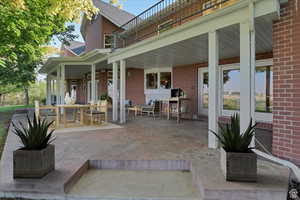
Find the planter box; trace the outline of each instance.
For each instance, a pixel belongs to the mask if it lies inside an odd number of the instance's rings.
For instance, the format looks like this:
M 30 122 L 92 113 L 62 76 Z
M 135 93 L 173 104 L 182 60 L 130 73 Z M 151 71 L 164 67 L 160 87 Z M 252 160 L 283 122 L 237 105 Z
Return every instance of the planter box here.
M 42 150 L 38 151 L 17 150 L 13 152 L 13 174 L 14 178 L 41 178 L 53 170 L 54 170 L 55 164 L 55 152 L 54 145 L 48 145 L 48 147 Z
M 256 182 L 257 178 L 257 156 L 254 152 L 248 153 L 242 153 L 226 152 L 222 147 L 221 150 L 221 169 L 227 181 L 239 181 L 252 182 Z

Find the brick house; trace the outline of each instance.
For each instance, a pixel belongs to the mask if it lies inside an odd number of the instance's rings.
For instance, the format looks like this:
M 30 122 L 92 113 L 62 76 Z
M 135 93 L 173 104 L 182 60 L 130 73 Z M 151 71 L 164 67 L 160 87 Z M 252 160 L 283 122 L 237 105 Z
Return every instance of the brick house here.
M 75 85 L 77 92 L 77 103 L 87 103 L 99 99 L 101 95 L 108 93 L 113 99 L 113 120 L 126 123 L 125 100 L 130 100 L 135 104 L 144 104 L 152 100 L 170 98 L 171 88 L 181 88 L 189 99 L 187 118 L 197 119 L 203 117 L 208 118 L 209 129 L 217 131 L 217 121 L 226 122 L 227 117 L 238 111 L 241 117 L 241 129 L 245 129 L 251 117 L 258 122 L 260 130 L 257 134 L 274 154 L 278 156 L 300 164 L 300 42 L 300 7 L 300 1 L 292 0 L 171 0 L 159 2 L 136 17 L 124 11 L 98 0 L 94 0 L 95 6 L 100 7 L 100 14 L 91 21 L 84 18 L 81 27 L 81 32 L 85 40 L 85 52 L 74 57 L 68 54 L 58 58 L 50 58 L 40 72 L 47 74 L 47 86 L 48 103 L 51 103 L 51 96 L 57 96 L 57 103 L 63 103 L 64 93 Z M 217 147 L 216 137 L 208 132 L 209 147 L 213 148 Z

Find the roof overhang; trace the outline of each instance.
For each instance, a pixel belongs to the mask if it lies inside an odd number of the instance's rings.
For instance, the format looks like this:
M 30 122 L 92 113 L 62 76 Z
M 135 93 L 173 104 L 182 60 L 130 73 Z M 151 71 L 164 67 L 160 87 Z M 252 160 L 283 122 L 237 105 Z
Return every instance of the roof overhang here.
M 96 64 L 103 61 L 107 60 L 108 55 L 111 51 L 111 49 L 95 49 L 87 53 L 85 53 L 80 56 L 73 57 L 69 56 L 65 57 L 55 57 L 49 58 L 43 66 L 39 71 L 39 73 L 43 73 L 48 74 L 56 70 L 56 69 L 60 64 L 69 65 L 89 65 Z

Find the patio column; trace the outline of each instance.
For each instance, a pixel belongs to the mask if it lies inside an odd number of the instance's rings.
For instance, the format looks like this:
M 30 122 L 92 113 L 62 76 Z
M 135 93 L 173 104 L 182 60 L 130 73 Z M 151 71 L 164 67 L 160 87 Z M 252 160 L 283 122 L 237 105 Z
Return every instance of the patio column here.
M 113 120 L 115 123 L 118 119 L 118 62 L 113 62 L 113 99 L 112 97 L 113 103 Z
M 60 103 L 63 104 L 65 104 L 64 97 L 65 99 L 65 66 L 63 63 L 60 68 L 61 68 L 61 72 L 60 87 L 60 92 L 61 96 L 60 94 L 61 98 Z
M 240 127 L 241 133 L 245 131 L 249 124 L 251 118 L 255 120 L 255 65 L 256 58 L 255 57 L 255 33 L 253 15 L 253 3 L 250 3 L 249 9 L 250 13 L 250 21 L 240 22 L 240 72 L 241 76 L 240 81 L 241 79 L 240 88 Z M 255 145 L 255 141 L 253 140 L 251 145 L 253 146 Z
M 126 62 L 125 60 L 121 60 L 120 63 L 120 123 L 122 124 L 126 123 L 126 110 L 125 106 L 126 94 Z
M 50 75 L 47 75 L 46 82 L 46 94 L 47 92 L 46 97 L 46 104 L 49 105 L 51 104 L 51 82 Z
M 92 64 L 91 67 L 91 98 L 92 102 L 96 103 L 96 69 L 95 64 Z
M 209 102 L 208 111 L 209 129 L 217 133 L 218 133 L 218 119 L 220 112 L 219 91 L 219 80 L 220 76 L 219 67 L 219 41 L 217 29 L 213 31 L 209 32 L 209 49 L 208 47 L 209 55 L 208 65 L 209 67 Z M 215 135 L 209 131 L 208 136 L 208 147 L 211 148 L 217 148 L 218 144 L 217 139 Z
M 60 82 L 61 76 L 60 78 L 61 74 L 61 69 L 59 65 L 57 68 L 56 86 L 56 103 L 57 105 L 61 104 L 60 98 L 61 100 L 60 93 Z

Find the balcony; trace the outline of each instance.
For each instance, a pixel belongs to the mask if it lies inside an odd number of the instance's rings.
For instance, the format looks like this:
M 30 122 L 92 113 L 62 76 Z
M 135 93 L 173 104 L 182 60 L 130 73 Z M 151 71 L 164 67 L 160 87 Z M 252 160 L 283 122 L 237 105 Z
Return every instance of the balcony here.
M 207 15 L 217 10 L 231 5 L 239 0 L 162 0 L 137 16 L 123 25 L 117 30 L 114 33 L 114 48 L 124 48 L 143 40 L 151 37 L 156 36 L 164 32 L 179 26 L 201 16 Z

